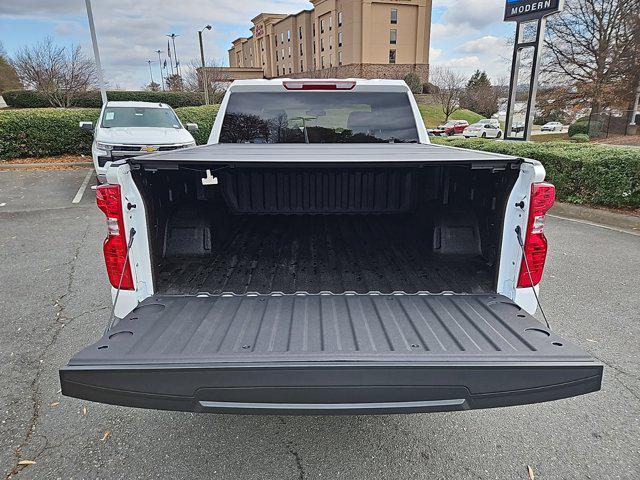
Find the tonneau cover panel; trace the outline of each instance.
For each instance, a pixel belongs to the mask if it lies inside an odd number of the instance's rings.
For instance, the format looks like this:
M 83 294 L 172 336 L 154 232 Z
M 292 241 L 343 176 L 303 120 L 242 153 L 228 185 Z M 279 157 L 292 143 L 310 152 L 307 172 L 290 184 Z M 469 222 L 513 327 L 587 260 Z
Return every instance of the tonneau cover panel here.
M 521 162 L 520 158 L 501 154 L 430 144 L 364 143 L 366 144 L 212 144 L 136 157 L 127 161 L 131 163 L 154 169 L 167 169 L 176 168 L 181 165 L 206 164 L 217 163 L 227 165 L 241 166 L 275 164 L 285 167 L 298 166 L 302 164 L 359 164 L 366 162 L 368 166 L 390 164 L 473 164 L 502 167 L 510 163 Z
M 499 295 L 433 295 L 425 292 L 416 294 L 299 294 L 183 296 L 156 296 L 148 299 L 106 333 L 100 341 L 77 354 L 61 372 L 63 394 L 106 403 L 173 410 L 251 413 L 374 413 L 455 410 L 540 402 L 599 390 L 603 367 L 586 353 L 553 334 L 507 298 Z

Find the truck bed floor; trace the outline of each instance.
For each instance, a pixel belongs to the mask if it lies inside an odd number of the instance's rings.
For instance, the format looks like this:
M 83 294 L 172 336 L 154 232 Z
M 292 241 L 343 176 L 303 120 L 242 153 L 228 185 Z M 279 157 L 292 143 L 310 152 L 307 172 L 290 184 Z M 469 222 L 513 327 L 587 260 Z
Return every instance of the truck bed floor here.
M 218 293 L 277 292 L 290 293 L 301 292 L 318 293 L 322 291 L 337 293 L 352 291 L 357 293 L 402 291 L 407 293 L 452 291 L 462 293 L 486 293 L 492 290 L 491 269 L 480 256 L 469 255 L 433 254 L 430 247 L 432 240 L 428 229 L 423 228 L 409 216 L 370 215 L 348 216 L 227 216 L 213 227 L 212 256 L 164 259 L 159 267 L 156 282 L 156 292 L 166 294 L 194 294 L 199 292 Z

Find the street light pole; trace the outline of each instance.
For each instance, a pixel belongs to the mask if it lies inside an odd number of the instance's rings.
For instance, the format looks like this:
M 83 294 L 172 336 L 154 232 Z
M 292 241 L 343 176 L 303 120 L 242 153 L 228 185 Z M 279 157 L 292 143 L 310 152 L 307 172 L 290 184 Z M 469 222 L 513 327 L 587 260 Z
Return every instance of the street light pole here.
M 161 59 L 161 50 L 157 50 L 156 52 L 158 56 L 159 61 L 159 65 L 161 80 L 162 90 L 165 91 L 164 79 L 162 62 Z
M 103 105 L 107 103 L 107 97 L 103 74 L 97 41 L 97 39 L 90 0 L 85 0 L 85 2 L 93 48 L 98 77 L 98 79 L 101 95 L 102 103 Z
M 151 84 L 153 84 L 154 83 L 152 71 L 151 65 L 152 61 L 150 59 L 147 61 L 148 63 L 150 75 Z
M 205 105 L 209 105 L 208 83 L 207 76 L 205 60 L 203 46 L 202 34 L 205 29 L 210 30 L 212 29 L 211 25 L 206 25 L 203 29 L 198 31 L 199 41 L 201 60 L 202 76 L 203 80 L 204 93 Z
M 179 59 L 178 61 L 177 53 L 175 45 L 175 38 L 180 36 L 174 33 L 172 33 L 168 35 L 167 36 L 172 39 L 174 58 L 175 58 L 176 70 L 177 75 L 180 76 Z

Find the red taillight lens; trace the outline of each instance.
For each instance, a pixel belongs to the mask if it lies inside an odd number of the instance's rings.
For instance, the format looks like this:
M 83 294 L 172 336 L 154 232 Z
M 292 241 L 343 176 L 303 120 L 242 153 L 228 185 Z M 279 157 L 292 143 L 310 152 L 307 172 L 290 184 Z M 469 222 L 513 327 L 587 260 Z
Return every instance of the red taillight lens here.
M 541 279 L 546 259 L 547 251 L 547 241 L 544 235 L 544 221 L 546 212 L 552 207 L 555 199 L 555 187 L 549 183 L 533 183 L 531 189 L 531 196 L 527 230 L 524 242 L 524 258 L 522 259 L 518 282 L 518 287 L 529 287 L 533 285 L 537 285 Z M 525 257 L 530 271 L 530 277 L 527 270 L 525 262 Z
M 127 243 L 125 235 L 124 222 L 122 207 L 120 185 L 101 185 L 96 188 L 96 198 L 98 207 L 104 212 L 107 218 L 107 222 L 108 234 L 103 247 L 107 271 L 111 285 L 116 289 L 120 285 L 121 289 L 126 290 L 134 290 L 134 284 L 129 263 L 125 266 L 125 261 L 127 257 Z M 122 281 L 119 280 L 122 274 Z

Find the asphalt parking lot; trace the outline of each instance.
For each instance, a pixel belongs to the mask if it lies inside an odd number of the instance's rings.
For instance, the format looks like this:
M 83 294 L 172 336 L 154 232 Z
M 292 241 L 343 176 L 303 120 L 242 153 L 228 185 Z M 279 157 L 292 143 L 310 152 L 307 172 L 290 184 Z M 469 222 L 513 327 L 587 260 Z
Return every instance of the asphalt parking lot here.
M 298 417 L 207 415 L 142 410 L 89 403 L 61 396 L 57 372 L 75 352 L 97 339 L 105 328 L 110 302 L 101 250 L 105 230 L 103 215 L 96 208 L 90 187 L 78 198 L 87 170 L 61 172 L 0 172 L 0 343 L 1 381 L 0 467 L 6 478 L 79 479 L 90 478 L 373 479 L 528 479 L 527 466 L 532 466 L 536 479 L 637 479 L 640 473 L 640 249 L 640 236 L 557 218 L 548 219 L 550 254 L 541 298 L 554 329 L 606 363 L 602 392 L 544 404 L 480 411 L 414 415 L 331 417 Z M 18 460 L 35 460 L 34 465 L 18 466 Z

